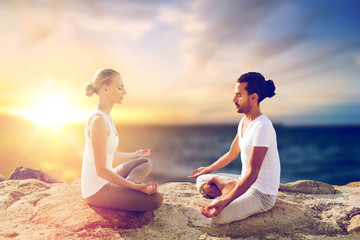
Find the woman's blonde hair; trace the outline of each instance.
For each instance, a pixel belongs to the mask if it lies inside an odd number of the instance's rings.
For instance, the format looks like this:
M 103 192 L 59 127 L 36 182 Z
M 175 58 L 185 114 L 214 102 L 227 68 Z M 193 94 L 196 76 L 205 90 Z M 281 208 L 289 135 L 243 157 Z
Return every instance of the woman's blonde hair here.
M 85 87 L 86 95 L 90 97 L 95 93 L 97 94 L 99 89 L 104 85 L 109 85 L 111 82 L 111 78 L 116 75 L 120 75 L 118 72 L 112 69 L 99 69 L 94 75 L 92 81 L 86 83 L 84 87 Z

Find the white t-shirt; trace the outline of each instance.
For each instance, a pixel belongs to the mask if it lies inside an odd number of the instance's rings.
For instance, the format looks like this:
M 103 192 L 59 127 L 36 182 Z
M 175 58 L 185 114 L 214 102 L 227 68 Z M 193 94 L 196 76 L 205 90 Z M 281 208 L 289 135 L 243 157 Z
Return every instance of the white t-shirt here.
M 263 161 L 259 172 L 258 177 L 254 184 L 251 186 L 264 194 L 275 195 L 277 194 L 280 182 L 280 162 L 277 147 L 276 135 L 275 131 L 271 122 L 265 115 L 261 115 L 251 122 L 242 137 L 241 135 L 243 122 L 246 117 L 243 117 L 240 122 L 238 128 L 239 145 L 241 152 L 242 171 L 241 176 L 245 176 L 249 166 L 249 162 L 253 146 L 254 147 L 267 147 L 268 149 Z

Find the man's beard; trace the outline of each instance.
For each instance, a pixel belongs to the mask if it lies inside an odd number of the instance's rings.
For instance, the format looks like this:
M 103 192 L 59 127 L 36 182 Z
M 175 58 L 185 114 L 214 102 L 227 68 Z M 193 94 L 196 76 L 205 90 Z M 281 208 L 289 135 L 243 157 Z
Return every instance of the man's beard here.
M 247 99 L 247 102 L 241 105 L 240 105 L 236 103 L 235 104 L 237 107 L 237 112 L 240 113 L 245 113 L 245 114 L 249 112 L 250 112 L 251 108 L 250 102 Z

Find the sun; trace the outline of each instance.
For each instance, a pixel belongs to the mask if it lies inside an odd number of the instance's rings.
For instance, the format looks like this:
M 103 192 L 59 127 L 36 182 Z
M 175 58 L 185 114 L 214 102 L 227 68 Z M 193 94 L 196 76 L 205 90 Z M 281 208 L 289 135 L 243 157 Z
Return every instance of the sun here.
M 64 97 L 57 95 L 53 96 L 48 96 L 44 97 L 37 107 L 34 109 L 33 114 L 34 112 L 33 119 L 38 122 L 40 126 L 49 126 L 55 128 L 67 123 L 70 122 L 72 114 L 72 109 L 70 104 Z
M 37 97 L 34 101 L 34 107 L 18 111 L 19 114 L 39 124 L 40 127 L 47 127 L 58 128 L 66 124 L 77 121 L 79 118 L 79 111 L 72 106 L 75 105 L 70 102 L 69 97 L 65 92 L 49 92 L 47 93 L 42 93 L 36 94 Z

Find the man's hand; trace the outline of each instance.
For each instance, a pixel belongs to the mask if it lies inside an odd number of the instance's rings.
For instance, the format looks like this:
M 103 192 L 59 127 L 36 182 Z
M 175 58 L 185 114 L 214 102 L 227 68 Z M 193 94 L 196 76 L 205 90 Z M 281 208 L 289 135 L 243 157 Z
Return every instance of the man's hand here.
M 201 167 L 193 171 L 191 176 L 188 176 L 188 178 L 197 178 L 198 176 L 212 172 L 213 171 L 209 170 L 209 167 Z
M 217 201 L 211 205 L 200 209 L 201 212 L 205 217 L 210 218 L 214 217 L 221 213 L 221 212 L 227 205 L 223 200 L 219 200 Z
M 135 154 L 135 158 L 144 157 L 149 157 L 151 154 L 151 150 L 149 149 L 139 149 L 141 150 L 137 150 L 134 154 Z

